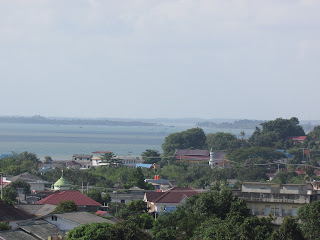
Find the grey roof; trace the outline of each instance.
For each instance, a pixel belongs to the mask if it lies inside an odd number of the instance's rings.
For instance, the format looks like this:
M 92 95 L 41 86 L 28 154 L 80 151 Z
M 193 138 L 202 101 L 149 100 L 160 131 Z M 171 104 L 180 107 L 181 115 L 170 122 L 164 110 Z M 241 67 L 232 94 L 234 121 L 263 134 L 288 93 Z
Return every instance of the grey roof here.
M 214 156 L 213 154 L 214 160 L 225 160 L 226 158 L 227 152 L 225 151 L 214 151 Z
M 41 217 L 49 214 L 53 212 L 57 206 L 55 205 L 43 204 L 45 205 L 29 204 L 23 204 L 19 205 L 15 205 L 15 207 L 25 212 L 25 213 L 39 217 Z
M 10 179 L 11 183 L 12 182 L 19 180 L 27 182 L 39 182 L 48 183 L 48 182 L 44 180 L 39 177 L 28 172 L 25 172 L 21 174 L 13 177 L 11 178 Z
M 26 240 L 33 240 L 38 239 L 21 230 L 11 230 L 9 231 L 0 231 L 0 238 L 4 240 L 17 240 L 21 239 Z
M 11 205 L 4 203 L 1 199 L 0 202 L 0 221 L 13 221 L 24 220 L 32 218 L 32 216 L 31 215 L 27 214 L 21 210 L 16 208 Z
M 156 184 L 167 185 L 171 185 L 170 180 L 164 179 L 154 180 L 156 179 L 145 179 L 145 182 L 150 183 Z
M 83 224 L 98 223 L 107 222 L 113 224 L 114 224 L 114 222 L 110 220 L 103 218 L 87 212 L 71 212 L 67 213 L 51 214 L 56 216 L 82 225 Z
M 18 224 L 20 229 L 24 230 L 25 231 L 30 234 L 32 234 L 36 236 L 41 239 L 46 240 L 48 239 L 48 236 L 54 236 L 57 234 L 60 236 L 64 236 L 64 233 L 59 230 L 56 226 L 45 221 L 40 219 L 36 219 L 38 220 L 29 220 L 21 222 Z
M 73 157 L 78 158 L 92 158 L 93 156 L 93 155 L 79 154 L 74 154 Z

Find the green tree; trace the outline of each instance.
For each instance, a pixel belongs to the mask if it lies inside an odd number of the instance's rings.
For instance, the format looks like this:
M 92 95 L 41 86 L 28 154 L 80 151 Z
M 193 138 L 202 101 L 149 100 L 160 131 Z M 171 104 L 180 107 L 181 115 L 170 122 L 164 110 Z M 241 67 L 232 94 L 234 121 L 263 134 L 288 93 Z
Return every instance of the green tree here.
M 152 164 L 155 163 L 159 162 L 161 159 L 161 154 L 156 150 L 146 149 L 146 151 L 142 152 L 141 156 L 144 161 L 144 163 Z
M 286 156 L 283 153 L 276 151 L 272 148 L 262 147 L 252 147 L 248 148 L 238 149 L 228 153 L 227 158 L 230 160 L 238 162 L 251 163 L 251 164 L 256 163 L 264 163 L 283 158 Z
M 101 195 L 101 191 L 100 191 L 96 189 L 93 189 L 89 191 L 86 195 L 92 199 L 102 204 L 103 204 L 102 196 Z
M 45 156 L 44 159 L 45 159 L 44 163 L 48 164 L 54 161 L 52 159 L 51 156 Z
M 4 231 L 12 229 L 11 228 L 11 226 L 9 226 L 8 222 L 0 222 L 0 231 Z
M 249 142 L 254 146 L 275 147 L 279 148 L 284 146 L 288 136 L 304 136 L 305 134 L 303 128 L 299 125 L 299 121 L 295 116 L 290 119 L 286 119 L 278 118 L 274 120 L 261 123 L 262 130 L 257 127 L 253 134 L 249 139 Z
M 234 135 L 230 133 L 218 132 L 216 133 L 211 133 L 206 136 L 206 139 L 207 145 L 209 149 L 213 148 L 215 150 L 227 150 L 231 148 L 233 149 L 240 148 L 242 144 L 241 141 L 242 140 L 237 139 L 235 135 Z
M 5 189 L 4 187 L 3 193 L 3 197 L 6 202 L 11 203 L 15 202 L 18 195 L 16 189 L 12 187 L 6 187 Z
M 16 180 L 18 181 L 15 181 L 11 183 L 10 182 L 10 187 L 15 188 L 13 189 L 17 190 L 17 188 L 21 188 L 24 189 L 25 193 L 29 194 L 31 192 L 31 188 L 30 184 L 26 182 L 21 180 Z
M 58 205 L 54 211 L 54 213 L 61 213 L 77 211 L 78 210 L 77 206 L 74 202 L 70 200 L 65 200 L 67 201 L 60 201 Z
M 320 227 L 319 229 L 320 224 L 320 200 L 313 202 L 310 204 L 305 205 L 298 210 L 298 217 L 301 222 L 300 225 L 303 233 L 306 239 L 320 240 Z
M 278 230 L 274 231 L 271 237 L 271 240 L 303 240 L 305 239 L 303 235 L 298 222 L 297 219 L 296 219 L 292 217 L 285 217 L 283 222 Z
M 85 240 L 85 239 L 96 240 L 116 240 L 120 239 L 125 240 L 150 240 L 151 236 L 143 230 L 141 229 L 135 224 L 131 222 L 123 222 L 112 225 L 108 223 L 98 223 L 86 224 L 75 228 L 69 231 L 67 236 L 67 240 L 76 240 L 80 239 Z
M 173 133 L 166 137 L 162 147 L 164 155 L 173 155 L 176 149 L 188 149 L 192 148 L 197 149 L 202 149 L 206 148 L 206 137 L 204 132 L 203 129 L 199 128 L 194 128 L 184 131 L 176 133 Z

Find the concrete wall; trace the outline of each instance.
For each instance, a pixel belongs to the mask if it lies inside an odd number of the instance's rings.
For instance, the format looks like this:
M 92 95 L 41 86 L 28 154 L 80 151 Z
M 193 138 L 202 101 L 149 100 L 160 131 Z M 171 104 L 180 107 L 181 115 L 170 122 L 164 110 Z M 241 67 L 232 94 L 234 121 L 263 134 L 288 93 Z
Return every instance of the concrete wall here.
M 271 203 L 251 202 L 252 203 L 247 202 L 247 207 L 252 211 L 250 212 L 254 215 L 261 216 L 267 216 L 270 214 L 279 217 L 293 216 L 295 217 L 297 216 L 297 212 L 300 207 L 305 206 L 302 204 L 280 203 Z
M 260 183 L 252 184 L 254 183 L 246 184 L 244 183 L 242 186 L 242 192 L 248 192 L 265 193 L 279 193 L 280 191 L 280 185 L 278 184 L 258 184 Z
M 71 230 L 76 227 L 81 226 L 78 224 L 74 223 L 70 221 L 64 220 L 66 219 L 62 219 L 58 217 L 57 216 L 57 221 L 53 220 L 52 217 L 53 216 L 47 216 L 49 217 L 45 217 L 44 220 L 56 226 L 61 230 L 63 231 L 67 231 Z
M 307 190 L 308 190 L 306 185 L 283 185 L 283 187 L 280 192 L 280 193 L 289 194 L 307 194 Z

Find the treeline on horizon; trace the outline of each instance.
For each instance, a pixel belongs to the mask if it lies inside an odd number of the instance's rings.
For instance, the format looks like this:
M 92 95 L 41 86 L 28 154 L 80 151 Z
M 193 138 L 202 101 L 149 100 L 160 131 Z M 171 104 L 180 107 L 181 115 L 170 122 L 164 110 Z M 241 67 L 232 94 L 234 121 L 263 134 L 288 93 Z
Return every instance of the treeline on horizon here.
M 0 123 L 15 123 L 36 124 L 47 124 L 68 125 L 96 125 L 117 126 L 155 126 L 159 124 L 154 123 L 150 123 L 138 121 L 118 121 L 108 120 L 86 119 L 51 119 L 38 115 L 34 115 L 36 116 L 28 117 L 11 117 L 3 116 L 5 117 L 0 117 Z

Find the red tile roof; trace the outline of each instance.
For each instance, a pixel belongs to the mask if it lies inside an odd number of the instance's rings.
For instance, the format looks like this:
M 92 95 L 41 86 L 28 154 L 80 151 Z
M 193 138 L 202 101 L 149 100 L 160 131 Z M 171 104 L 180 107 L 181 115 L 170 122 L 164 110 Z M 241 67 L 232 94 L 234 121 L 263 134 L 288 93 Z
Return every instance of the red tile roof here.
M 65 201 L 70 200 L 74 202 L 77 206 L 101 206 L 101 204 L 90 198 L 78 191 L 74 190 L 67 190 L 69 191 L 64 191 L 55 193 L 35 203 L 36 204 L 45 204 L 58 205 L 60 201 Z
M 199 192 L 192 188 L 173 188 L 165 192 L 162 192 L 160 196 L 152 201 L 152 202 L 157 203 L 179 203 L 186 197 L 192 197 L 190 196 L 199 194 Z
M 303 141 L 308 137 L 306 136 L 291 136 L 287 138 L 294 141 Z

